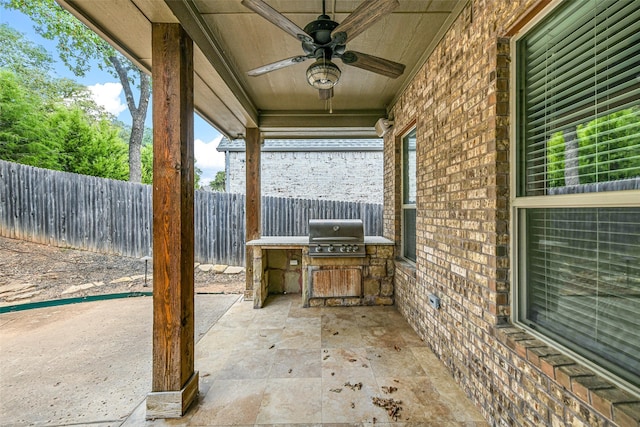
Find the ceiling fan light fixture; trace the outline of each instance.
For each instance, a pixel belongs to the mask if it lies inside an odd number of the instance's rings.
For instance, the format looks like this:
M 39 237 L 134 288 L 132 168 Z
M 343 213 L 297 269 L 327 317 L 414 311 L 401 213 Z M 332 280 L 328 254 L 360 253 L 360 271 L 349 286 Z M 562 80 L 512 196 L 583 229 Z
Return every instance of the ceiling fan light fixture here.
M 316 89 L 330 89 L 336 85 L 341 75 L 341 71 L 332 61 L 321 58 L 317 60 L 307 69 L 306 74 L 309 84 Z

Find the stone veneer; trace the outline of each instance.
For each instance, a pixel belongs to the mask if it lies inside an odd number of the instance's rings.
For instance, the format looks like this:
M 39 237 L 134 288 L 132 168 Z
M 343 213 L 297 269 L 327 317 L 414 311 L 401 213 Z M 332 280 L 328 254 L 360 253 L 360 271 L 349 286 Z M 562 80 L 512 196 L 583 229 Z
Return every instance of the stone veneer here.
M 510 71 L 509 30 L 539 13 L 538 6 L 549 2 L 532 0 L 489 1 L 475 0 L 469 2 L 389 112 L 395 123 L 392 131 L 385 135 L 385 171 L 384 236 L 397 242 L 401 241 L 401 136 L 413 127 L 417 126 L 417 263 L 397 261 L 395 271 L 395 304 L 412 326 L 450 370 L 456 380 L 493 426 L 640 426 L 640 396 L 626 391 L 511 323 L 512 286 L 510 282 L 510 183 L 509 89 Z M 428 303 L 429 293 L 441 297 L 441 309 L 435 310 Z
M 353 267 L 362 269 L 362 288 L 360 296 L 321 297 L 314 297 L 314 295 L 304 295 L 303 297 L 310 307 L 328 306 L 390 305 L 394 304 L 394 292 L 393 277 L 395 269 L 394 260 L 394 245 L 366 245 L 366 257 L 341 257 L 325 258 L 311 257 L 308 253 L 308 247 L 303 249 L 303 266 L 320 269 L 327 269 L 346 268 Z M 303 292 L 310 289 L 309 282 L 309 274 L 304 274 L 303 279 Z
M 309 257 L 308 236 L 269 236 L 246 242 L 253 259 L 253 275 L 250 288 L 245 290 L 245 299 L 253 301 L 255 308 L 261 308 L 270 293 L 279 293 L 292 291 L 301 293 L 302 302 L 305 307 L 312 306 L 394 305 L 394 278 L 395 266 L 394 244 L 390 240 L 376 236 L 365 236 L 366 255 L 362 257 L 339 256 L 335 257 Z M 348 280 L 351 290 L 355 289 L 352 295 L 340 294 L 331 296 L 315 297 L 310 291 L 313 286 L 309 279 L 311 272 L 321 270 L 359 270 L 362 283 L 355 283 Z M 295 284 L 300 283 L 299 291 Z

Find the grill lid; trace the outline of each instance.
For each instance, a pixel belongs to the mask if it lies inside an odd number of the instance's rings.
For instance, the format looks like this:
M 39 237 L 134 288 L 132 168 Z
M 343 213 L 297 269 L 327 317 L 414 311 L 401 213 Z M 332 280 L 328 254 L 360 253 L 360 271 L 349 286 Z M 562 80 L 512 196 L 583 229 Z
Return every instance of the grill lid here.
M 362 219 L 311 219 L 309 222 L 309 243 L 319 244 L 320 243 L 364 243 L 364 229 Z

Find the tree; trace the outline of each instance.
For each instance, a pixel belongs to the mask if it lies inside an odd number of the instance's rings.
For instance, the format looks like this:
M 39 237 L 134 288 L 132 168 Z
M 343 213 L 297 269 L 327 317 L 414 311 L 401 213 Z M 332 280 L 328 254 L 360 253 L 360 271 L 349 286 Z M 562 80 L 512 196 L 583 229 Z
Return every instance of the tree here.
M 631 107 L 596 119 L 584 125 L 580 125 L 576 128 L 579 139 L 579 156 L 581 183 L 587 183 L 604 182 L 637 177 L 640 175 L 640 155 L 635 154 L 633 150 L 637 145 L 637 136 L 640 132 L 640 107 Z
M 61 60 L 78 76 L 84 76 L 91 66 L 90 60 L 98 60 L 100 68 L 111 67 L 111 73 L 119 79 L 124 91 L 127 104 L 132 117 L 132 127 L 129 143 L 129 179 L 133 182 L 141 182 L 141 149 L 144 132 L 144 127 L 151 91 L 151 82 L 149 76 L 137 67 L 91 30 L 61 7 L 53 0 L 0 0 L 3 6 L 17 10 L 29 15 L 36 24 L 35 30 L 45 38 L 58 41 L 57 47 Z M 137 84 L 139 91 L 139 97 L 137 106 L 132 86 Z
M 27 40 L 23 34 L 4 24 L 0 24 L 0 68 L 13 72 L 20 84 L 32 95 L 38 96 L 43 101 L 43 107 L 50 109 L 61 101 L 73 99 L 74 103 L 81 104 L 85 110 L 91 109 L 97 112 L 95 103 L 91 100 L 89 92 L 86 87 L 68 79 L 60 79 L 51 77 L 53 59 L 43 47 Z
M 141 150 L 142 177 L 142 183 L 147 184 L 152 184 L 153 178 L 153 146 L 150 144 L 144 144 Z
M 50 140 L 48 130 L 45 124 L 47 116 L 40 97 L 35 95 L 20 84 L 18 77 L 12 72 L 8 70 L 0 70 L 0 159 L 41 167 L 53 169 L 60 169 L 57 147 L 47 144 Z
M 209 186 L 212 190 L 220 192 L 224 192 L 226 189 L 226 175 L 225 171 L 218 171 L 215 176 L 214 180 L 213 180 L 209 182 Z
M 126 144 L 118 136 L 119 129 L 115 127 L 104 118 L 97 120 L 90 117 L 79 108 L 60 108 L 49 118 L 48 125 L 52 131 L 51 139 L 56 146 L 60 147 L 59 157 L 62 170 L 75 173 L 114 179 L 125 180 L 128 174 L 126 159 L 127 151 Z
M 640 132 L 640 110 L 636 107 L 630 107 L 595 119 L 574 128 L 554 133 L 546 144 L 547 156 L 546 172 L 549 187 L 561 187 L 567 185 L 573 185 L 612 181 L 640 177 L 640 155 L 634 155 L 632 150 L 637 144 L 637 136 Z

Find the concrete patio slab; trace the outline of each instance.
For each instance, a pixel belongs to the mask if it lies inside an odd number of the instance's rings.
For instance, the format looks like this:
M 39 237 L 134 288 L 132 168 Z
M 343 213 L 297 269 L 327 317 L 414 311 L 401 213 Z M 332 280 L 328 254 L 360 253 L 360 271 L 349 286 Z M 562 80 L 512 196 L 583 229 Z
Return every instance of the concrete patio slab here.
M 43 308 L 0 314 L 0 426 L 47 425 L 78 425 L 119 426 L 144 399 L 151 386 L 151 353 L 152 297 L 138 297 Z M 203 336 L 220 317 L 239 299 L 239 295 L 196 295 L 195 306 L 196 340 Z

